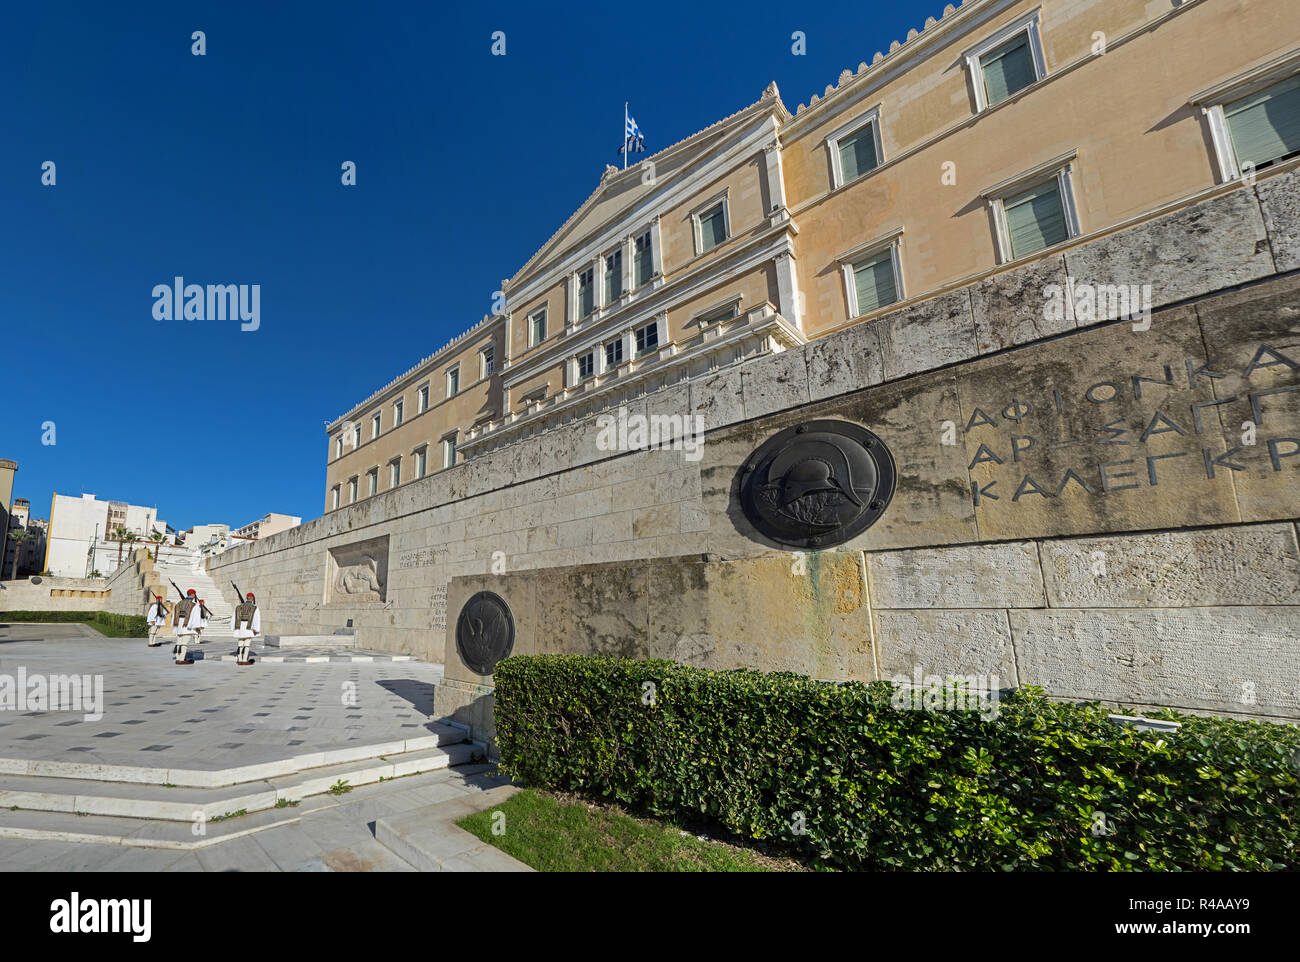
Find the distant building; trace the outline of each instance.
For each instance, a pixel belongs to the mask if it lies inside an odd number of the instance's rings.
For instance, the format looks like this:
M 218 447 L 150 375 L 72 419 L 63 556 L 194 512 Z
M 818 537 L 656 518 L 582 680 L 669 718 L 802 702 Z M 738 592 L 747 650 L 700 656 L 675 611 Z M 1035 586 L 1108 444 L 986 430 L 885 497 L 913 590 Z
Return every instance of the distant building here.
M 178 543 L 182 543 L 188 548 L 192 549 L 209 547 L 213 548 L 224 547 L 230 535 L 230 525 L 222 523 L 206 523 L 191 527 L 178 535 Z
M 55 494 L 52 500 L 45 567 L 53 576 L 86 577 L 98 570 L 104 576 L 116 569 L 120 559 L 125 559 L 129 553 L 115 533 L 120 528 L 135 536 L 146 545 L 152 532 L 166 533 L 166 523 L 157 516 L 157 509 L 133 505 L 120 501 L 100 501 L 92 494 L 83 494 L 80 498 Z
M 0 562 L 7 556 L 8 542 L 8 535 L 14 478 L 18 467 L 15 461 L 0 458 Z M 0 570 L 0 581 L 6 577 L 7 572 Z
M 298 526 L 301 522 L 301 517 L 272 513 L 268 513 L 261 519 L 246 525 L 232 532 L 232 536 L 237 538 L 254 540 L 264 538 L 276 533 Z
M 7 540 L 0 563 L 0 577 L 13 579 L 41 573 L 48 526 L 46 520 L 30 518 L 30 504 L 25 498 L 14 499 L 8 520 Z M 15 557 L 17 561 L 17 567 L 15 572 Z

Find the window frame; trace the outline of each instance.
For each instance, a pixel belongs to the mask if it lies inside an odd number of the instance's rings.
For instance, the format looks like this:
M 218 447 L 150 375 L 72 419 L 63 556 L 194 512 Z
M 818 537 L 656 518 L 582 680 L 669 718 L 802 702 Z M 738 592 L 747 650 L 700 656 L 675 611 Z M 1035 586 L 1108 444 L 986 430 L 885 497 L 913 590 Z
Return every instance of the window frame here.
M 341 491 L 342 487 L 341 483 L 333 486 L 331 490 L 331 501 L 332 505 L 331 510 L 338 510 L 341 504 Z
M 846 183 L 854 183 L 879 169 L 885 163 L 879 123 L 880 103 L 839 128 L 827 137 L 825 141 L 829 154 L 832 178 L 831 185 L 832 191 L 846 185 L 844 178 L 840 153 L 840 142 L 850 137 L 869 125 L 872 129 L 872 135 L 876 156 L 876 165 L 870 170 L 860 174 Z
M 416 473 L 411 480 L 419 480 L 427 475 L 427 453 L 428 443 L 420 445 L 413 449 L 412 456 L 415 460 L 415 469 Z
M 449 399 L 456 396 L 460 393 L 460 364 L 458 362 L 445 370 L 445 381 L 446 397 Z M 455 383 L 455 387 L 453 391 L 453 379 Z
M 400 455 L 391 459 L 388 463 L 390 474 L 390 490 L 399 487 L 401 483 L 401 465 L 402 459 Z
M 658 351 L 665 345 L 659 340 L 659 323 L 656 319 L 632 329 L 632 341 L 635 358 L 645 357 Z M 656 337 L 656 343 L 643 349 L 637 345 L 639 331 L 654 329 Z
M 593 347 L 575 356 L 575 383 L 580 383 L 589 379 L 595 376 L 597 372 L 597 363 L 596 348 Z M 583 369 L 583 363 L 585 359 L 589 362 L 589 368 L 584 374 Z
M 427 381 L 417 389 L 417 415 L 423 413 L 429 409 L 431 397 L 431 384 Z
M 393 428 L 399 427 L 403 423 L 404 417 L 404 398 L 398 398 L 393 403 Z
M 621 243 L 601 256 L 601 290 L 602 304 L 607 306 L 615 303 L 627 293 L 623 284 L 623 274 L 625 267 L 623 256 L 623 246 Z M 611 276 L 615 279 L 616 291 L 611 293 L 610 288 L 610 282 Z M 617 270 L 611 270 L 610 265 L 611 258 L 617 261 Z
M 732 238 L 732 227 L 729 211 L 729 187 L 695 208 L 690 214 L 693 234 L 695 256 L 700 256 L 722 246 Z M 702 218 L 720 205 L 722 211 L 724 234 L 722 240 L 707 250 L 703 249 Z
M 360 493 L 359 476 L 355 475 L 348 478 L 349 504 L 353 504 L 357 503 Z
M 375 465 L 366 472 L 367 482 L 367 492 L 366 497 L 374 497 L 378 492 L 378 465 Z
M 1209 128 L 1220 183 L 1227 183 L 1244 178 L 1246 173 L 1238 159 L 1224 107 L 1228 104 L 1253 95 L 1300 75 L 1300 47 L 1281 56 L 1222 82 L 1191 99 L 1190 104 L 1200 108 Z M 1280 158 L 1265 164 L 1264 170 L 1288 161 Z
M 495 344 L 489 344 L 480 349 L 478 353 L 479 361 L 480 380 L 488 378 L 494 373 L 495 365 Z
M 1042 81 L 1048 74 L 1042 41 L 1041 18 L 1041 6 L 1002 27 L 973 47 L 964 52 L 963 56 L 976 105 L 976 115 L 1013 99 Z M 1027 33 L 1028 45 L 1035 74 L 1034 81 L 995 104 L 988 103 L 984 71 L 981 58 L 995 49 L 1011 41 L 1020 33 Z
M 1059 245 L 1078 238 L 1082 234 L 1073 184 L 1073 169 L 1077 161 L 1077 149 L 1047 161 L 981 192 L 982 196 L 989 205 L 995 228 L 996 251 L 999 265 L 1037 257 Z M 1013 256 L 1010 235 L 1003 202 L 1008 198 L 1025 192 L 1053 180 L 1057 182 L 1067 233 L 1065 240 L 1019 257 Z
M 382 432 L 382 410 L 371 413 L 371 440 L 378 438 Z
M 905 229 L 901 225 L 837 256 L 836 260 L 840 266 L 842 279 L 845 286 L 846 302 L 849 320 L 862 316 L 857 300 L 855 269 L 865 262 L 875 259 L 885 252 L 889 253 L 893 272 L 896 298 L 888 304 L 880 306 L 872 310 L 884 310 L 906 300 L 906 293 L 901 265 L 901 245 Z
M 444 470 L 455 466 L 456 462 L 457 449 L 456 445 L 457 437 L 455 433 L 440 438 L 443 457 L 443 468 Z
M 597 281 L 596 267 L 594 263 L 589 263 L 586 267 L 577 270 L 574 287 L 575 305 L 575 313 L 578 321 L 594 316 L 601 307 L 596 285 Z M 590 310 L 584 310 L 584 290 L 583 279 L 586 275 L 591 278 L 585 289 L 590 292 Z
M 638 290 L 651 282 L 655 276 L 654 247 L 654 231 L 649 226 L 643 231 L 632 235 L 632 291 Z M 637 266 L 640 260 L 636 244 L 643 238 L 646 238 L 645 255 L 649 262 L 646 276 L 638 283 L 637 276 Z
M 624 338 L 620 336 L 602 344 L 602 352 L 604 356 L 604 362 L 605 370 L 616 368 L 624 362 Z M 611 359 L 612 348 L 620 355 L 617 358 Z
M 528 315 L 529 325 L 528 331 L 529 347 L 534 347 L 544 342 L 547 338 L 547 319 L 548 310 L 546 306 Z M 540 320 L 541 336 L 537 338 L 537 328 Z

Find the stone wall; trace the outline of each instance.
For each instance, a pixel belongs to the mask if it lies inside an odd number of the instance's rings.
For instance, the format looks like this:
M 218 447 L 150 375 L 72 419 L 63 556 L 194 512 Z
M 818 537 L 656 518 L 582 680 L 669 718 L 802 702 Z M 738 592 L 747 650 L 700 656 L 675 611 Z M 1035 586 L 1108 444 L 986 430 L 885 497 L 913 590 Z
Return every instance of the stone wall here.
M 1295 522 L 1300 487 L 1300 278 L 1277 276 L 1300 265 L 1300 205 L 1295 171 L 1225 192 L 1196 205 L 795 348 L 621 400 L 626 415 L 699 415 L 706 431 L 703 450 L 610 451 L 593 417 L 555 428 L 214 559 L 211 574 L 257 592 L 269 633 L 330 632 L 352 619 L 359 645 L 446 661 L 448 681 L 438 691 L 440 710 L 489 718 L 491 677 L 467 676 L 448 628 L 472 585 L 507 584 L 551 650 L 593 650 L 595 637 L 619 650 L 664 652 L 665 640 L 630 627 L 659 602 L 629 586 L 587 609 L 575 605 L 574 585 L 661 574 L 655 559 L 682 559 L 669 566 L 712 588 L 683 594 L 681 622 L 726 605 L 743 640 L 683 628 L 682 657 L 714 638 L 714 663 L 786 666 L 824 677 L 888 677 L 917 667 L 940 674 L 976 664 L 1018 684 L 1041 684 L 1056 695 L 1300 718 Z M 848 627 L 814 640 L 759 615 L 788 600 L 794 617 L 825 625 L 838 593 L 797 601 L 806 586 L 791 554 L 757 535 L 737 506 L 738 468 L 753 449 L 782 428 L 819 416 L 864 423 L 890 447 L 898 467 L 898 489 L 879 522 L 853 540 L 805 559 L 807 569 L 861 572 L 844 590 L 861 601 Z M 327 592 L 331 558 L 386 536 L 388 555 L 383 600 L 346 604 Z M 1108 321 L 1079 297 L 1086 285 L 1150 284 L 1150 318 Z M 1045 309 L 1044 289 L 1054 284 L 1076 293 L 1059 313 Z
M 0 611 L 91 611 L 104 610 L 108 599 L 107 579 L 50 577 L 35 576 L 35 581 L 31 578 L 6 581 L 0 594 Z

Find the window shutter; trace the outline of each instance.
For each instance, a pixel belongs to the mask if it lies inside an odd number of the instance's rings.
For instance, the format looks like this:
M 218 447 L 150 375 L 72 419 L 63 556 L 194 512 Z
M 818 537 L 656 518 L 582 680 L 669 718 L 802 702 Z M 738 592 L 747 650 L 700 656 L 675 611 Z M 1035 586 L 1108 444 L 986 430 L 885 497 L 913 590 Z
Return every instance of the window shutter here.
M 870 124 L 839 144 L 842 181 L 846 183 L 875 168 L 878 162 L 875 147 L 874 134 Z
M 891 253 L 885 253 L 855 266 L 853 271 L 857 302 L 858 315 L 865 314 L 897 300 L 897 294 Z
M 1227 119 L 1239 165 L 1251 164 L 1257 167 L 1284 157 L 1300 150 L 1300 74 L 1271 87 L 1224 106 L 1224 114 Z
M 1021 34 L 979 59 L 984 78 L 987 104 L 993 106 L 1036 81 L 1036 76 L 1027 34 Z
M 1067 239 L 1069 235 L 1057 182 L 1053 180 L 1023 193 L 1006 199 L 1003 203 L 1011 250 L 1012 260 L 1053 245 Z

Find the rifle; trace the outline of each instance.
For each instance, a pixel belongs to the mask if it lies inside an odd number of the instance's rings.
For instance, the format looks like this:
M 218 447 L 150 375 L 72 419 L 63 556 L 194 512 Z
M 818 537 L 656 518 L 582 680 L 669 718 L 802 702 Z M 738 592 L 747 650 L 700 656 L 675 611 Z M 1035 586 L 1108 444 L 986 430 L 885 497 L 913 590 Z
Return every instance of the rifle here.
M 181 596 L 181 600 L 185 600 L 187 596 L 171 578 L 169 581 Z
M 237 605 L 245 603 L 246 597 L 240 590 L 236 584 L 231 579 L 231 583 L 237 594 Z

